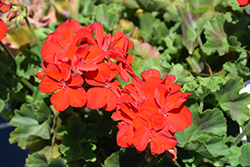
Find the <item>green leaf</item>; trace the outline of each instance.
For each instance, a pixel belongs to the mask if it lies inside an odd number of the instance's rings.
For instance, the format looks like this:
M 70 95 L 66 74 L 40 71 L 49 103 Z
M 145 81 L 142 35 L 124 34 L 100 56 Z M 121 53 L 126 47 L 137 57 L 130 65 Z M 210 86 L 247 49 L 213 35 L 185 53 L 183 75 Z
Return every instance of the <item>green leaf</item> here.
M 135 150 L 137 149 L 131 148 L 127 148 L 127 149 L 116 152 L 112 154 L 108 157 L 107 158 L 104 162 L 104 166 L 107 167 L 113 167 L 134 166 L 136 163 L 136 167 L 146 167 L 144 166 L 148 163 L 145 160 L 145 152 L 137 153 L 139 152 Z
M 209 5 L 205 6 L 202 6 L 196 9 L 191 3 L 186 3 L 185 7 L 179 6 L 177 7 L 179 12 L 181 16 L 182 31 L 183 35 L 182 41 L 184 46 L 188 49 L 189 54 L 192 54 L 194 49 L 198 44 L 198 38 L 197 27 L 196 23 L 199 18 L 205 13 L 209 11 L 213 11 L 214 9 L 213 7 Z
M 242 146 L 241 149 L 241 153 L 239 157 L 239 161 L 242 166 L 250 166 L 250 161 L 249 157 L 250 153 L 250 143 L 246 143 L 248 144 Z
M 35 75 L 40 69 L 40 62 L 39 57 L 33 54 L 29 53 L 24 53 L 26 54 L 21 54 L 17 56 L 16 57 L 16 67 L 17 65 L 16 71 L 19 76 L 24 78 L 26 79 L 30 79 L 30 77 Z
M 33 142 L 37 140 L 45 139 L 46 140 L 50 139 L 50 134 L 51 118 L 53 117 L 50 117 L 45 121 L 41 124 L 37 121 L 34 113 L 35 113 L 34 109 L 30 105 L 26 104 L 23 104 L 20 109 L 21 110 L 15 110 L 15 113 L 13 117 L 10 121 L 9 124 L 17 127 L 16 128 L 13 132 L 11 132 L 9 140 L 10 143 L 18 142 L 19 146 L 24 149 Z
M 28 167 L 48 167 L 48 163 L 46 158 L 44 154 L 35 153 L 28 156 Z
M 116 6 L 112 5 L 108 5 L 108 6 L 104 4 L 100 4 L 102 5 L 98 5 L 95 9 L 95 18 L 97 22 L 101 22 L 104 26 L 110 30 L 114 27 L 114 24 L 118 22 L 119 18 L 119 16 L 116 11 L 115 13 Z M 118 10 L 119 12 L 119 9 Z
M 224 30 L 224 28 L 225 18 L 220 17 L 216 17 L 211 20 L 207 21 L 205 25 L 204 26 L 205 31 L 204 32 L 205 36 L 207 40 L 205 44 L 203 45 L 202 49 L 207 55 L 211 55 L 211 54 L 216 52 L 216 51 L 220 54 L 218 55 L 223 55 L 228 52 L 229 48 L 229 44 L 227 39 L 227 35 Z
M 215 74 L 211 77 L 197 77 L 197 83 L 188 83 L 184 84 L 183 88 L 181 89 L 185 92 L 188 92 L 192 94 L 190 97 L 191 98 L 199 99 L 203 99 L 211 93 L 212 93 L 220 89 L 220 84 L 221 86 L 224 81 L 224 79 L 222 79 L 219 75 Z
M 59 158 L 52 159 L 49 163 L 49 167 L 68 167 L 68 166 L 64 161 L 62 158 L 58 157 Z
M 9 123 L 10 125 L 18 127 L 18 126 L 29 125 L 37 125 L 38 123 L 38 122 L 35 118 L 34 112 L 33 108 L 29 105 L 27 104 L 23 104 L 20 109 L 21 110 L 16 110 L 14 111 L 15 113 L 14 117 L 13 117 Z
M 27 162 L 28 167 L 68 167 L 68 165 L 64 162 L 62 158 L 59 157 L 54 159 L 51 159 L 49 163 L 48 162 L 48 161 L 44 154 L 34 153 L 28 156 L 28 164 Z
M 226 134 L 227 129 L 226 120 L 223 114 L 220 110 L 216 108 L 212 110 L 210 109 L 206 110 L 202 113 L 199 112 L 199 107 L 196 103 L 189 108 L 192 112 L 193 123 L 186 129 L 180 132 L 176 132 L 175 136 L 178 142 L 178 146 L 182 147 L 187 150 L 192 151 L 194 151 L 208 158 L 213 158 L 217 157 L 221 155 L 227 155 L 229 152 L 228 148 L 225 143 L 224 139 L 219 136 L 225 136 Z
M 5 104 L 5 103 L 1 98 L 0 101 L 0 114 L 4 108 Z
M 107 167 L 120 167 L 119 156 L 119 152 L 114 152 L 116 153 L 110 154 L 112 155 L 108 157 L 104 163 L 104 166 Z
M 36 115 L 36 119 L 40 122 L 42 122 L 48 119 L 52 113 L 51 114 L 51 110 L 49 106 L 47 106 L 47 104 L 43 101 L 42 101 L 39 106 L 38 110 L 36 110 L 35 115 Z
M 96 161 L 95 154 L 93 154 L 93 152 L 96 148 L 96 146 L 92 143 L 90 142 L 96 142 L 95 135 L 91 132 L 93 131 L 85 130 L 86 126 L 86 124 L 82 121 L 80 117 L 70 117 L 68 120 L 68 125 L 64 125 L 60 127 L 58 131 L 58 135 L 61 135 L 63 138 L 62 143 L 62 147 L 61 145 L 60 150 L 65 157 L 68 163 L 69 162 L 74 161 L 78 159 L 84 159 L 85 161 L 89 161 L 93 162 Z
M 80 3 L 83 8 L 82 7 L 81 13 L 82 15 L 87 16 L 92 15 L 94 12 L 95 6 L 92 0 L 81 0 Z
M 149 42 L 151 38 L 155 40 L 155 41 L 159 43 L 162 37 L 165 37 L 168 33 L 168 29 L 165 24 L 165 23 L 160 21 L 160 19 L 156 19 L 151 13 L 145 12 L 147 13 L 140 13 L 138 16 L 140 24 L 140 34 L 144 37 L 147 42 Z
M 240 76 L 241 77 L 245 79 L 246 80 L 248 80 L 250 76 L 250 72 L 249 68 L 245 66 L 245 65 L 240 62 L 225 62 L 227 63 L 223 64 L 223 72 L 224 70 L 227 74 L 227 78 Z
M 175 75 L 176 79 L 175 78 L 175 82 L 181 85 L 186 84 L 184 83 L 194 82 L 194 78 L 191 74 L 191 73 L 184 69 L 182 65 L 180 64 L 174 64 L 176 65 L 172 65 L 172 67 L 170 69 L 169 74 L 171 75 Z
M 244 125 L 243 124 L 250 116 L 249 109 L 247 106 L 249 103 L 250 99 L 250 95 L 246 93 L 240 94 L 239 93 L 240 90 L 245 86 L 243 82 L 242 78 L 238 77 L 234 78 L 231 78 L 223 85 L 221 89 L 215 92 L 215 97 L 219 104 L 221 108 L 225 111 L 229 111 L 229 116 L 234 120 L 240 125 Z
M 230 153 L 228 157 L 229 161 L 229 162 L 232 166 L 236 166 L 240 163 L 238 159 L 239 159 L 239 157 L 241 154 L 241 149 L 237 146 L 232 146 L 230 149 Z

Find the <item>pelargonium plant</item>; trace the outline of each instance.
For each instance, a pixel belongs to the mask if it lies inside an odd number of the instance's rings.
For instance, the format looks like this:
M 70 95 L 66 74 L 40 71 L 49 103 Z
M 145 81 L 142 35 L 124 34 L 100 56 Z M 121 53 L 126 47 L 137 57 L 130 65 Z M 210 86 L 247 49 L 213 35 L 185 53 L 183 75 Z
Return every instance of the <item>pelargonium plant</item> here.
M 249 156 L 250 144 L 250 114 L 249 110 L 250 96 L 247 91 L 250 78 L 250 32 L 249 23 L 250 7 L 248 0 L 224 0 L 208 1 L 186 0 L 102 0 L 30 1 L 30 5 L 18 0 L 0 0 L 0 28 L 0 115 L 9 122 L 4 127 L 15 126 L 9 137 L 9 144 L 17 143 L 18 147 L 26 151 L 26 166 L 31 167 L 43 166 L 82 167 L 156 167 L 160 166 L 177 167 L 205 167 L 250 166 Z M 14 161 L 2 162 L 0 156 L 1 166 L 13 166 Z
M 176 76 L 166 74 L 162 81 L 160 72 L 154 68 L 146 71 L 141 74 L 142 79 L 133 72 L 131 64 L 133 60 L 133 55 L 128 53 L 129 49 L 134 46 L 127 37 L 120 31 L 114 33 L 113 35 L 104 33 L 103 26 L 99 23 L 95 22 L 89 25 L 81 27 L 80 23 L 74 20 L 67 20 L 66 22 L 58 26 L 55 32 L 51 33 L 46 40 L 41 51 L 41 55 L 44 60 L 42 64 L 43 71 L 36 74 L 36 77 L 41 80 L 39 87 L 42 92 L 50 94 L 54 92 L 50 99 L 56 110 L 63 111 L 70 106 L 75 107 L 87 107 L 93 110 L 102 108 L 107 111 L 117 110 L 112 114 L 112 118 L 119 122 L 117 126 L 119 129 L 117 136 L 117 144 L 124 148 L 133 146 L 139 151 L 143 151 L 150 145 L 151 154 L 161 154 L 165 151 L 171 150 L 175 148 L 177 141 L 174 137 L 175 132 L 185 130 L 192 122 L 191 113 L 189 109 L 183 105 L 187 101 L 190 94 L 182 92 L 180 86 L 174 82 Z M 132 82 L 121 89 L 120 85 L 121 81 L 116 80 L 118 74 L 123 81 L 128 82 L 131 76 Z

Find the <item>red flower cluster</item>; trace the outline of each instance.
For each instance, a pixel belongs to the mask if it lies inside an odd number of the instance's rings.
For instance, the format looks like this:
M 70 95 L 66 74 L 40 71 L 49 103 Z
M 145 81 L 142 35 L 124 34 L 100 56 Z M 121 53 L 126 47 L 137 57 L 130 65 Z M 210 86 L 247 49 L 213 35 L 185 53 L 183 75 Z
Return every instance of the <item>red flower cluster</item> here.
M 121 81 L 115 81 L 115 77 L 119 74 L 121 79 L 127 82 L 129 81 L 129 75 L 133 76 L 134 74 L 131 67 L 132 59 L 132 55 L 126 53 L 133 45 L 126 36 L 120 31 L 116 32 L 112 37 L 111 34 L 106 35 L 102 26 L 100 23 L 95 23 L 81 27 L 78 21 L 68 20 L 66 22 L 58 26 L 55 32 L 51 33 L 46 40 L 42 48 L 41 53 L 42 58 L 45 60 L 42 64 L 43 72 L 37 72 L 36 77 L 42 80 L 39 85 L 41 91 L 45 93 L 51 93 L 56 91 L 51 98 L 51 102 L 58 111 L 63 111 L 70 105 L 74 107 L 81 107 L 86 104 L 89 108 L 94 109 L 103 108 L 108 111 L 114 110 L 116 107 L 117 100 L 120 96 L 121 91 L 119 86 Z
M 131 84 L 126 85 L 122 90 L 122 95 L 118 100 L 118 104 L 116 112 L 113 113 L 112 118 L 118 121 L 122 121 L 118 125 L 119 130 L 117 136 L 117 142 L 120 147 L 131 147 L 133 144 L 137 150 L 141 151 L 145 150 L 150 141 L 151 154 L 160 154 L 167 150 L 174 148 L 177 142 L 174 136 L 175 132 L 186 129 L 192 122 L 191 113 L 189 109 L 183 105 L 186 101 L 188 99 L 189 93 L 183 93 L 179 85 L 173 82 L 176 76 L 166 74 L 163 80 L 160 79 L 160 72 L 152 69 L 140 74 L 145 82 L 144 82 L 138 77 L 133 77 Z
M 250 0 L 237 0 L 237 2 L 238 2 L 240 6 L 245 6 L 249 4 L 250 2 Z
M 121 31 L 116 32 L 113 36 L 105 34 L 101 23 L 95 23 L 81 27 L 78 21 L 67 20 L 66 22 L 58 26 L 55 32 L 51 33 L 46 40 L 42 48 L 41 53 L 43 60 L 42 65 L 43 71 L 36 74 L 36 77 L 42 80 L 39 85 L 41 91 L 45 93 L 50 93 L 55 92 L 50 99 L 56 110 L 63 111 L 70 105 L 74 107 L 81 107 L 85 105 L 92 109 L 104 108 L 107 112 L 116 109 L 111 118 L 121 122 L 117 125 L 119 129 L 117 136 L 117 142 L 120 147 L 128 147 L 135 146 L 137 150 L 141 151 L 145 150 L 149 142 L 152 154 L 160 154 L 167 150 L 171 153 L 177 142 L 174 136 L 175 132 L 183 130 L 189 126 L 192 122 L 191 113 L 189 109 L 182 105 L 188 100 L 189 93 L 183 93 L 179 85 L 173 82 L 176 77 L 166 74 L 163 80 L 161 80 L 159 71 L 151 69 L 141 74 L 143 80 L 136 76 L 131 67 L 133 56 L 126 53 L 133 45 L 129 40 Z M 122 90 L 120 87 L 120 81 L 114 80 L 118 74 L 122 80 L 128 82 L 131 75 L 132 79 L 131 84 L 126 85 Z

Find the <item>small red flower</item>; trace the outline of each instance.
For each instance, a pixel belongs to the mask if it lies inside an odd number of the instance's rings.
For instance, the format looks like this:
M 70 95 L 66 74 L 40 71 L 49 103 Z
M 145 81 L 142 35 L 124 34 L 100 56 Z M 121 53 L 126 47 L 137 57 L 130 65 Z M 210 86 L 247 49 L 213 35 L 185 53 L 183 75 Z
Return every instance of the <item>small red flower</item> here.
M 97 69 L 99 64 L 104 61 L 105 52 L 99 47 L 94 45 L 82 44 L 78 49 L 76 53 L 76 55 L 74 55 L 71 63 L 73 70 L 77 72 L 79 74 L 83 74 L 83 71 L 93 71 Z
M 134 119 L 134 123 L 135 129 L 136 129 L 135 134 L 132 139 L 133 141 L 133 145 L 138 149 L 136 150 L 141 151 L 145 150 L 150 140 L 150 147 L 152 155 L 157 154 L 161 154 L 166 150 L 172 149 L 177 143 L 177 141 L 169 131 L 167 126 L 167 122 L 163 114 L 160 113 L 156 110 L 152 110 L 152 108 L 148 108 L 147 110 L 140 110 L 140 115 L 139 115 Z
M 71 73 L 71 70 L 69 65 L 65 63 L 64 63 L 57 65 L 53 64 L 49 64 L 46 69 L 47 76 L 45 76 L 42 80 L 39 85 L 40 90 L 45 93 L 51 93 L 55 91 L 57 91 L 51 96 L 50 100 L 52 104 L 54 104 L 55 109 L 59 111 L 63 111 L 64 110 L 70 105 L 74 107 L 81 107 L 85 105 L 86 103 L 86 94 L 85 90 L 80 86 L 82 86 L 84 81 L 82 77 L 79 75 L 75 73 Z
M 108 61 L 108 63 L 109 64 L 103 63 L 99 65 L 97 70 L 88 72 L 85 75 L 85 79 L 88 84 L 95 87 L 91 87 L 87 92 L 87 97 L 88 99 L 87 106 L 92 109 L 96 109 L 103 108 L 107 111 L 110 111 L 115 109 L 117 105 L 117 100 L 120 95 L 120 90 L 119 86 L 121 82 L 119 81 L 113 81 L 113 80 L 117 75 L 119 72 L 117 69 L 117 65 L 111 61 Z
M 3 20 L 1 18 L 0 20 L 0 40 L 2 40 L 6 35 L 7 30 L 8 30 Z
M 237 0 L 237 2 L 238 2 L 240 6 L 245 6 L 249 4 L 250 2 L 250 0 Z
M 60 62 L 67 62 L 72 59 L 72 58 L 78 48 L 75 41 L 75 44 L 73 41 L 77 31 L 80 30 L 81 26 L 79 22 L 72 20 L 67 20 L 66 22 L 62 24 L 57 27 L 56 32 L 51 33 L 47 38 L 41 50 L 41 55 L 43 59 L 49 63 L 54 63 L 58 64 Z

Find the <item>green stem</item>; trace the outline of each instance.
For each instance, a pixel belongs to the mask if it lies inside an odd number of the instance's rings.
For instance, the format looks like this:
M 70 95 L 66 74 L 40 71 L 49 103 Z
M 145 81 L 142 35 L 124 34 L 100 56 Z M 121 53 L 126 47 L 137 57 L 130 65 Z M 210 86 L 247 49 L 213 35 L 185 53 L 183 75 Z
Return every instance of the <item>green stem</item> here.
M 76 18 L 70 5 L 69 0 L 66 0 L 67 6 L 73 20 L 76 20 Z
M 11 51 L 0 41 L 1 46 L 2 46 L 10 58 L 15 61 L 15 57 Z
M 245 135 L 247 135 L 250 131 L 250 120 L 249 122 L 242 132 L 242 133 L 238 135 L 234 142 L 231 146 L 236 145 L 240 144 L 239 143 Z
M 17 74 L 2 62 L 0 60 L 0 66 L 12 75 L 13 75 L 25 85 L 33 91 L 34 91 L 34 89 L 31 83 L 29 82 L 25 79 L 18 76 L 18 74 Z
M 200 104 L 200 112 L 202 113 L 203 112 L 204 102 L 203 101 L 205 100 L 201 99 Z
M 29 21 L 28 20 L 27 16 L 24 17 L 24 18 L 29 29 L 32 35 L 36 41 L 37 43 L 40 47 L 41 48 L 42 48 L 42 44 L 36 35 L 34 30 Z

